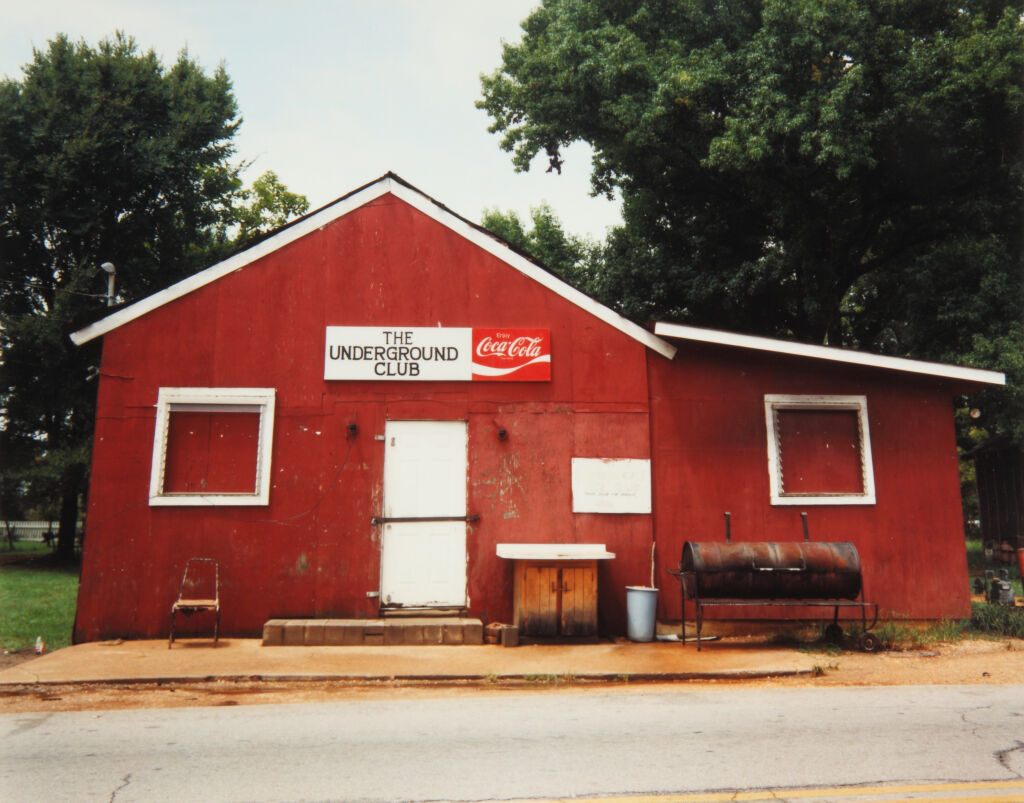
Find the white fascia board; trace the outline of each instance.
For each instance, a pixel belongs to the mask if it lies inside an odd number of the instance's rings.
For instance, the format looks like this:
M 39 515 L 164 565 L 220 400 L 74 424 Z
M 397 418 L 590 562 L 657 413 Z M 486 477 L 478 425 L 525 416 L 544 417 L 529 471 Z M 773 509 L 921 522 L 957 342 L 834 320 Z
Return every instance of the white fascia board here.
M 499 240 L 475 227 L 439 206 L 432 200 L 418 192 L 396 182 L 391 191 L 394 195 L 430 217 L 568 301 L 665 357 L 671 360 L 677 351 L 675 347 L 593 299 L 517 253 Z
M 800 343 L 663 322 L 655 324 L 655 334 L 666 337 L 764 351 L 781 354 L 905 372 L 991 385 L 1005 385 L 1005 375 L 1000 372 L 904 358 L 894 357 L 831 347 Z
M 71 340 L 77 345 L 82 345 L 185 295 L 244 267 L 309 234 L 390 191 L 393 183 L 390 178 L 384 178 L 269 237 L 253 246 L 156 293 L 141 300 L 71 334 Z
M 379 180 L 271 236 L 250 248 L 71 334 L 72 342 L 81 345 L 249 264 L 298 239 L 305 236 L 385 194 L 392 194 L 575 305 L 668 359 L 673 359 L 677 348 L 637 325 L 547 272 L 495 238 L 474 227 L 420 192 L 388 176 Z

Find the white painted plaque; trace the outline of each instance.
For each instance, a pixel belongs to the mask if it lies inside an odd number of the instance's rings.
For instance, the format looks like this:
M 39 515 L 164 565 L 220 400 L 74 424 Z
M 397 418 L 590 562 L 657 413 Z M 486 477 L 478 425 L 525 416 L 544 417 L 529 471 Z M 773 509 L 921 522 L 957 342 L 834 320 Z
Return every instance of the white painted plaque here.
M 636 513 L 647 514 L 652 513 L 650 460 L 633 459 L 572 458 L 572 485 L 573 513 Z
M 449 327 L 358 327 L 328 326 L 326 330 L 325 359 L 325 380 L 340 380 L 470 381 L 472 375 L 472 329 Z

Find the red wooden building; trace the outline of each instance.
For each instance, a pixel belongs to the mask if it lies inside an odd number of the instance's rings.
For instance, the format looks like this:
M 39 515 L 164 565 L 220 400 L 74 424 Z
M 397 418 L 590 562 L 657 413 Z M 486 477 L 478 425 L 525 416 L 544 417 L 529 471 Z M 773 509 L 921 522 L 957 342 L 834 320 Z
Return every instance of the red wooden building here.
M 649 583 L 654 542 L 661 619 L 678 618 L 680 589 L 669 576 L 685 540 L 722 540 L 722 511 L 732 512 L 734 540 L 801 540 L 799 512 L 808 511 L 813 540 L 851 541 L 860 549 L 868 595 L 889 615 L 917 619 L 964 615 L 968 602 L 951 397 L 978 384 L 1002 382 L 997 373 L 659 324 L 653 334 L 617 315 L 391 174 L 303 218 L 232 258 L 74 333 L 76 344 L 104 337 L 92 470 L 75 639 L 165 636 L 183 566 L 189 557 L 214 557 L 221 563 L 224 633 L 252 636 L 271 618 L 370 618 L 404 610 L 461 611 L 487 622 L 513 620 L 513 559 L 522 544 L 555 545 L 605 545 L 596 563 L 601 631 L 620 634 L 625 628 L 625 586 Z

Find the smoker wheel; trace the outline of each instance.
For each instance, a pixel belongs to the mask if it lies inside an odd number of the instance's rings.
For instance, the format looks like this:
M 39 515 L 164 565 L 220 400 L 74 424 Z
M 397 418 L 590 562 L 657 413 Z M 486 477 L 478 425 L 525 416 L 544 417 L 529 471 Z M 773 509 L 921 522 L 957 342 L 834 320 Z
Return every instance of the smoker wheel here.
M 874 652 L 879 648 L 879 641 L 876 635 L 870 632 L 865 632 L 860 637 L 859 643 L 862 650 L 869 653 Z

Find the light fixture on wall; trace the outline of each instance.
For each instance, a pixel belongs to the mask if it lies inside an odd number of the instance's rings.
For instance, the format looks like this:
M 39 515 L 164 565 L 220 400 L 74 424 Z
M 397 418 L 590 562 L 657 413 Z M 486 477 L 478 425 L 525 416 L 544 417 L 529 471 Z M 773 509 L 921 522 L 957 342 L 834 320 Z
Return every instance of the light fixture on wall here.
M 497 432 L 498 439 L 502 441 L 507 440 L 508 436 L 508 431 L 504 428 L 499 428 Z
M 355 437 L 358 433 L 358 427 L 357 423 L 353 421 L 348 424 L 347 429 L 350 437 Z
M 107 307 L 113 306 L 114 300 L 115 284 L 116 268 L 114 264 L 108 261 L 100 265 L 101 270 L 108 274 L 108 282 L 106 300 Z

